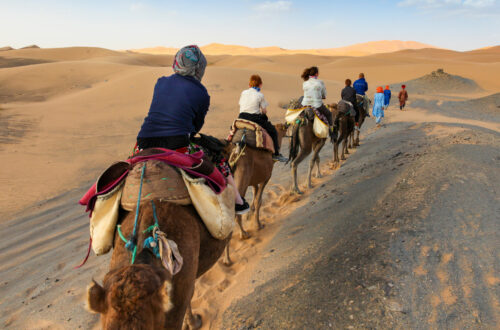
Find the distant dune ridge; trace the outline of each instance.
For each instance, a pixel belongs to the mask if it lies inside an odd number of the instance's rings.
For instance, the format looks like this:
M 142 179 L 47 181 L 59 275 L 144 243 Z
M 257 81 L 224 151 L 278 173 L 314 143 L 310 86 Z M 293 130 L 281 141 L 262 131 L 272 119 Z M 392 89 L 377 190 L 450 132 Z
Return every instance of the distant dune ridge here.
M 201 47 L 202 51 L 207 55 L 280 55 L 303 54 L 315 55 L 338 56 L 364 56 L 374 54 L 391 52 L 408 49 L 439 48 L 434 46 L 414 41 L 385 40 L 383 41 L 376 41 L 361 43 L 339 48 L 315 49 L 294 50 L 281 48 L 275 46 L 254 48 L 237 45 L 228 45 L 217 43 L 212 43 Z M 179 49 L 168 47 L 155 47 L 153 48 L 133 49 L 130 51 L 138 53 L 161 54 L 168 54 L 173 55 Z

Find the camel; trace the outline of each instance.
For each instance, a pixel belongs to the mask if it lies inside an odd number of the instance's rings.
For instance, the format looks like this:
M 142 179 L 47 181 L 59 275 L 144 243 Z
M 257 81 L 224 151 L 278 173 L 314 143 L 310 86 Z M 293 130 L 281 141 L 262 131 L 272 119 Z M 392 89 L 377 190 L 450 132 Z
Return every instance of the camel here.
M 271 178 L 274 162 L 272 158 L 272 154 L 268 151 L 250 147 L 247 145 L 233 167 L 233 174 L 236 186 L 241 196 L 244 196 L 249 186 L 253 187 L 253 197 L 250 216 L 253 217 L 259 231 L 263 226 L 260 220 L 260 209 L 262 202 L 263 191 Z M 241 215 L 236 215 L 236 221 L 240 229 L 240 239 L 247 239 L 251 237 L 249 233 L 243 228 Z M 287 128 L 285 124 L 277 124 L 275 127 L 278 133 L 278 140 L 280 148 L 283 137 L 286 135 Z M 234 144 L 229 143 L 227 147 L 227 154 L 230 154 L 229 160 L 238 155 L 231 156 L 237 149 Z M 229 245 L 227 245 L 224 261 L 224 264 L 228 266 L 232 265 L 229 250 Z
M 340 113 L 338 121 L 338 126 L 334 129 L 332 141 L 334 146 L 333 156 L 334 166 L 339 164 L 338 150 L 338 146 L 343 142 L 342 149 L 341 160 L 345 160 L 345 154 L 349 154 L 348 147 L 348 141 L 350 136 L 354 129 L 354 117 Z M 338 111 L 337 104 L 333 103 L 328 106 L 334 118 L 337 116 Z
M 262 195 L 265 188 L 271 177 L 274 164 L 271 153 L 269 151 L 252 148 L 247 145 L 243 153 L 234 166 L 233 173 L 236 186 L 241 196 L 245 196 L 248 187 L 251 186 L 253 189 L 253 199 L 251 209 L 253 217 L 258 229 L 264 228 L 260 221 L 260 209 L 262 201 Z M 275 127 L 278 133 L 278 140 L 280 147 L 283 138 L 286 134 L 287 128 L 284 124 L 277 124 Z M 242 217 L 237 215 L 237 222 L 240 228 L 241 238 L 244 239 L 251 237 L 244 229 L 241 222 Z
M 349 147 L 354 148 L 355 148 L 360 145 L 359 144 L 359 136 L 361 127 L 364 122 L 364 121 L 367 116 L 367 111 L 369 111 L 370 103 L 371 105 L 371 100 L 367 96 L 368 104 L 366 108 L 366 110 L 363 106 L 364 97 L 358 94 L 357 93 L 356 97 L 358 105 L 358 110 L 360 111 L 358 123 L 358 129 L 353 130 L 350 135 L 350 140 Z
M 91 311 L 101 314 L 101 324 L 103 329 L 182 329 L 184 318 L 185 325 L 193 329 L 201 328 L 201 316 L 192 314 L 190 304 L 193 295 L 196 279 L 212 267 L 219 258 L 230 239 L 220 240 L 213 238 L 208 231 L 192 205 L 184 206 L 167 202 L 154 201 L 160 230 L 166 233 L 168 238 L 176 243 L 183 259 L 183 265 L 179 273 L 173 275 L 162 266 L 161 260 L 154 255 L 149 248 L 143 248 L 144 239 L 151 234 L 142 233 L 155 222 L 152 204 L 141 204 L 138 221 L 137 257 L 134 264 L 131 264 L 131 254 L 125 247 L 117 232 L 115 232 L 114 248 L 109 271 L 104 277 L 103 286 L 94 281 L 89 285 L 87 293 L 87 305 Z M 134 226 L 135 211 L 129 212 L 121 210 L 119 221 L 123 233 L 126 238 L 131 234 Z
M 320 166 L 319 167 L 320 161 L 319 153 L 326 141 L 326 138 L 319 138 L 314 134 L 313 129 L 314 114 L 312 109 L 307 108 L 301 115 L 301 119 L 300 123 L 295 123 L 292 127 L 292 137 L 290 145 L 290 149 L 289 162 L 291 162 L 293 182 L 291 193 L 302 194 L 298 186 L 297 179 L 297 167 L 312 151 L 313 155 L 310 161 L 309 166 L 307 184 L 308 182 L 308 188 L 312 188 L 311 177 L 313 168 L 316 163 L 317 168 L 316 177 L 321 177 Z

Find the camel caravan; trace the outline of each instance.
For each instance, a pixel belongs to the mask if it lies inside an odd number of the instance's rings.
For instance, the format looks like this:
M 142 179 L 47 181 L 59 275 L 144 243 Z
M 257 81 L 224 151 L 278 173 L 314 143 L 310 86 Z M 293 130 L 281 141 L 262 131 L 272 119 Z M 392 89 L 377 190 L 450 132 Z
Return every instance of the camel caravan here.
M 311 177 L 314 166 L 317 176 L 321 177 L 319 153 L 329 137 L 334 146 L 334 161 L 338 163 L 338 145 L 342 143 L 342 160 L 349 144 L 353 147 L 359 145 L 359 129 L 368 113 L 369 100 L 365 94 L 367 86 L 362 76 L 362 94 L 350 87 L 350 80 L 346 81 L 346 94 L 339 103 L 324 105 L 326 90 L 324 83 L 318 79 L 319 72 L 317 67 L 306 68 L 302 74 L 304 94 L 300 99 L 290 101 L 283 123 L 272 124 L 266 116 L 268 105 L 262 92 L 263 80 L 257 75 L 250 76 L 249 89 L 242 91 L 239 103 L 240 112 L 227 137 L 222 139 L 200 134 L 209 106 L 209 95 L 201 82 L 207 62 L 199 48 L 193 45 L 184 47 L 176 54 L 173 65 L 174 75 L 159 78 L 156 84 L 150 109 L 138 134 L 136 147 L 128 159 L 114 163 L 100 175 L 96 182 L 80 200 L 90 214 L 90 242 L 87 256 L 81 266 L 85 263 L 92 249 L 97 256 L 112 252 L 111 262 L 102 284 L 92 281 L 87 290 L 87 304 L 90 311 L 100 314 L 102 329 L 197 329 L 201 327 L 201 317 L 192 313 L 191 305 L 196 279 L 209 270 L 225 252 L 224 263 L 229 266 L 234 262 L 230 259 L 229 243 L 236 222 L 239 228 L 241 240 L 251 236 L 242 226 L 242 215 L 250 213 L 258 229 L 264 228 L 259 217 L 264 189 L 270 180 L 275 162 L 290 163 L 292 182 L 291 194 L 302 194 L 298 187 L 297 166 L 312 152 L 308 171 L 307 186 L 311 188 Z M 285 158 L 279 151 L 284 137 L 290 138 L 289 157 Z M 249 187 L 253 187 L 253 199 L 250 206 L 244 198 Z

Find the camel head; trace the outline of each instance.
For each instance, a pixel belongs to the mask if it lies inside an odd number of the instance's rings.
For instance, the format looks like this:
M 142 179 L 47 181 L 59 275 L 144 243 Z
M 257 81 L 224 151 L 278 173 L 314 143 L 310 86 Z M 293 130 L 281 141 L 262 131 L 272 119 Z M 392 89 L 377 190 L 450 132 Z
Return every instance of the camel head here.
M 103 286 L 94 281 L 87 288 L 87 306 L 90 311 L 101 314 L 102 329 L 160 329 L 164 327 L 165 315 L 173 306 L 171 299 L 172 286 L 171 282 L 172 276 L 163 268 L 145 264 L 135 264 L 126 266 L 112 271 L 105 276 Z
M 278 134 L 278 142 L 281 148 L 281 144 L 283 137 L 285 137 L 289 126 L 286 124 L 279 123 L 279 124 L 274 125 Z
M 327 108 L 331 111 L 332 111 L 332 112 L 337 110 L 338 104 L 336 103 L 330 103 L 332 104 L 327 104 Z

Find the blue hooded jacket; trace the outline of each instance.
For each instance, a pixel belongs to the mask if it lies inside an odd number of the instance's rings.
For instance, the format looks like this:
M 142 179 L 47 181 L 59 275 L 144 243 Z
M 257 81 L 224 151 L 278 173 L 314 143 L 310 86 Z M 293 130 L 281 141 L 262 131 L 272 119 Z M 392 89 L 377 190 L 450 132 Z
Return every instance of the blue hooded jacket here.
M 391 96 L 391 91 L 387 89 L 385 90 L 384 91 L 384 105 L 389 105 Z
M 192 133 L 197 133 L 203 126 L 205 117 L 209 109 L 210 97 L 205 87 L 196 79 L 192 77 L 175 74 L 170 76 L 159 78 L 154 89 L 153 99 L 150 108 L 139 133 L 137 138 L 162 137 L 188 135 Z
M 368 89 L 368 85 L 364 78 L 360 78 L 354 82 L 353 87 L 356 91 L 357 94 L 361 95 L 365 95 L 365 93 Z

